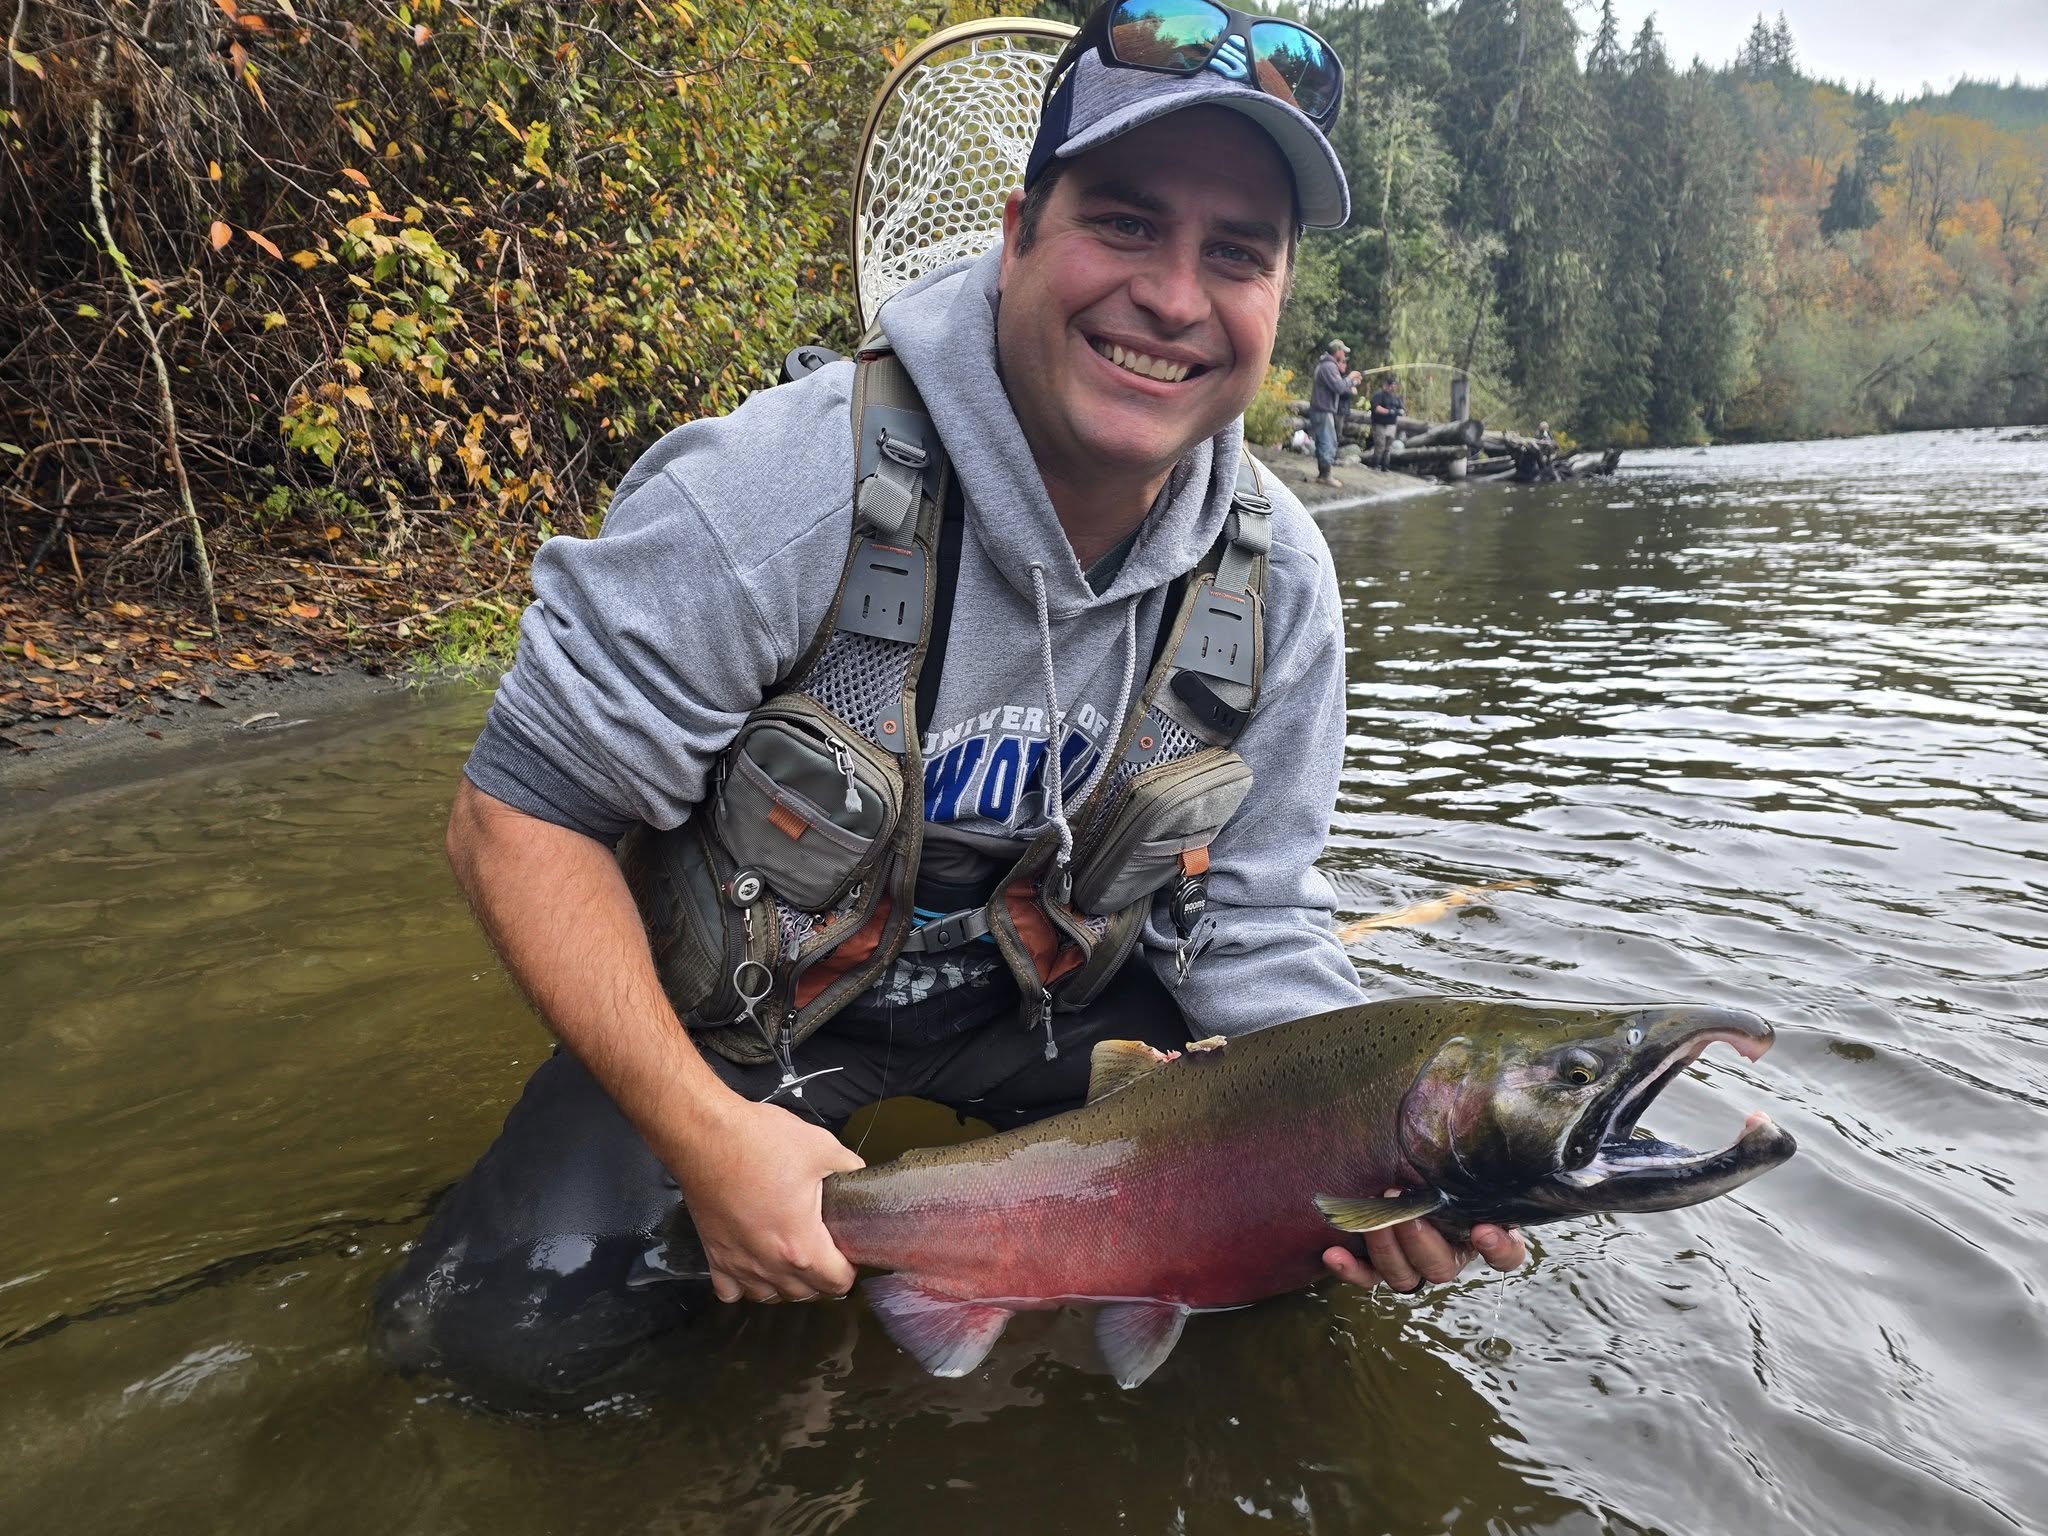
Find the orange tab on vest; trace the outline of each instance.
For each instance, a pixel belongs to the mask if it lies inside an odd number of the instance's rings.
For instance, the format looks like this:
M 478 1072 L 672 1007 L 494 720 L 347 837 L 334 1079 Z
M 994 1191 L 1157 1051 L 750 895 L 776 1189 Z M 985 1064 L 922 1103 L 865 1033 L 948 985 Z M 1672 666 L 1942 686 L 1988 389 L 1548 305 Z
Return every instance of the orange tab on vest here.
M 1206 873 L 1210 866 L 1209 848 L 1206 845 L 1182 851 L 1179 856 L 1179 866 L 1184 876 L 1192 877 Z
M 793 1000 L 799 1009 L 806 1007 L 833 983 L 869 960 L 876 953 L 892 904 L 886 895 L 878 899 L 875 909 L 860 927 L 828 953 L 820 957 L 800 975 L 793 990 Z
M 778 802 L 770 808 L 766 818 L 770 824 L 794 841 L 800 839 L 811 825 L 803 816 Z

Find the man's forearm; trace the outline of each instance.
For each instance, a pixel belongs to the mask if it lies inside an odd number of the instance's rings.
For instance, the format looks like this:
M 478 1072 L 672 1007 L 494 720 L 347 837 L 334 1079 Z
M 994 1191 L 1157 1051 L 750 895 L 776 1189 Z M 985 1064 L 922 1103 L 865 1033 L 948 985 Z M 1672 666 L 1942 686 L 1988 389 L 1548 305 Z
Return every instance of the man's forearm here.
M 451 813 L 446 849 L 458 880 L 505 966 L 557 1036 L 583 1062 L 672 1171 L 691 1155 L 719 1112 L 739 1102 L 701 1059 L 662 991 L 636 906 L 611 851 L 592 839 L 533 817 L 492 798 L 463 779 Z

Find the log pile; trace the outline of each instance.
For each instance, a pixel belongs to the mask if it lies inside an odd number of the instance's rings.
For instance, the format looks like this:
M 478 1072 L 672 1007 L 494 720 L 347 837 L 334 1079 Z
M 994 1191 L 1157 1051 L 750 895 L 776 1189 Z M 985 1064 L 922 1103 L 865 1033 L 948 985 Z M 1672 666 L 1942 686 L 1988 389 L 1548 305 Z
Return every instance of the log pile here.
M 1386 469 L 1434 478 L 1505 478 L 1532 484 L 1612 474 L 1620 462 L 1621 449 L 1563 451 L 1551 437 L 1488 429 L 1477 419 L 1438 423 L 1403 416 L 1396 424 L 1396 436 L 1384 465 Z M 1368 411 L 1352 409 L 1339 428 L 1339 441 L 1358 445 L 1369 465 L 1373 463 Z M 1291 401 L 1292 428 L 1306 428 L 1307 402 Z

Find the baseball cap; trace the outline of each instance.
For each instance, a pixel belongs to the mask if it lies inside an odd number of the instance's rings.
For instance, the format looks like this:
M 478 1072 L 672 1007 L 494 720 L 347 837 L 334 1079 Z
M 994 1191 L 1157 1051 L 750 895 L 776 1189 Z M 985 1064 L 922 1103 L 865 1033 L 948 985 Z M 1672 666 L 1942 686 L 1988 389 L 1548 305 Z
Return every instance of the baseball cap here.
M 1055 158 L 1072 159 L 1151 121 L 1194 106 L 1221 106 L 1242 114 L 1263 129 L 1285 158 L 1292 173 L 1302 223 L 1313 228 L 1336 228 L 1349 216 L 1348 186 L 1332 145 L 1311 120 L 1296 107 L 1274 95 L 1209 69 L 1187 76 L 1105 64 L 1094 48 L 1077 59 L 1045 107 L 1026 167 L 1024 185 L 1028 190 Z

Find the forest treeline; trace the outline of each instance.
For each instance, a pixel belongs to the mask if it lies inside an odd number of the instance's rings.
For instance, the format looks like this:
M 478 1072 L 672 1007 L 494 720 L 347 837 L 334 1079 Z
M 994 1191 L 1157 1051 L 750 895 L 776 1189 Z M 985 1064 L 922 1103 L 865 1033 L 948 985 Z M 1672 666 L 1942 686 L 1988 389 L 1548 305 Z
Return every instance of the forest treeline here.
M 443 635 L 514 612 L 533 546 L 552 531 L 590 528 L 631 458 L 669 424 L 733 407 L 800 341 L 852 341 L 846 235 L 855 139 L 875 87 L 902 52 L 939 25 L 1007 8 L 995 0 L 586 0 L 567 5 L 490 0 L 17 0 L 10 13 L 0 139 L 0 573 L 64 566 L 82 593 L 153 580 L 188 590 L 223 561 L 230 604 L 319 607 L 322 633 Z M 1349 339 L 1357 362 L 1408 365 L 1411 409 L 1437 408 L 1448 366 L 1472 371 L 1477 409 L 1504 424 L 1548 420 L 1582 442 L 1630 444 L 2044 419 L 2048 407 L 2048 92 L 1974 83 L 1906 105 L 1809 78 L 1784 25 L 1760 22 L 1739 58 L 1717 69 L 1668 60 L 1653 27 L 1624 38 L 1605 9 L 1584 36 L 1566 0 L 1384 0 L 1287 6 L 1339 46 L 1352 83 L 1334 133 L 1357 205 L 1350 228 L 1306 240 L 1280 357 L 1299 371 L 1331 334 Z M 309 605 L 296 585 L 235 566 L 244 552 L 289 550 L 389 587 Z
M 1383 0 L 1378 4 L 1277 5 L 1315 26 L 1344 54 L 1351 86 L 1336 136 L 1357 209 L 1349 229 L 1309 240 L 1289 343 L 1304 362 L 1325 333 L 1342 335 L 1368 360 L 1464 364 L 1493 388 L 1488 408 L 1529 422 L 1545 416 L 1583 442 L 1626 445 L 2048 421 L 2048 90 L 1971 81 L 1913 102 L 1890 101 L 1807 75 L 1785 19 L 1758 20 L 1736 58 L 1714 67 L 1669 59 L 1653 20 L 1626 36 L 1604 3 L 1583 32 L 1567 0 Z M 1409 391 L 1442 400 L 1441 373 L 1419 372 Z

